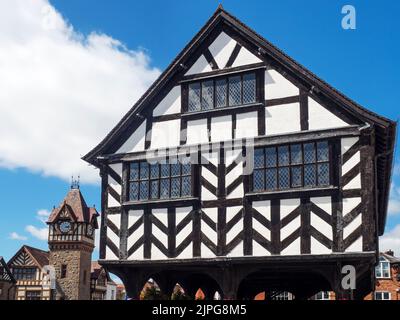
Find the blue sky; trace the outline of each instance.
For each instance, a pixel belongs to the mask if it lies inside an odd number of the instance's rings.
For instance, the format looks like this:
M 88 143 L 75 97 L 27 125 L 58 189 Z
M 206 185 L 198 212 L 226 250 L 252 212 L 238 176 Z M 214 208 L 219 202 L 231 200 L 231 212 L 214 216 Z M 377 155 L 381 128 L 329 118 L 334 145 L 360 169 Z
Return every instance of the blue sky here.
M 82 177 L 81 189 L 88 203 L 100 208 L 100 191 L 94 170 L 86 174 L 86 165 L 78 163 L 79 156 L 90 150 L 130 107 L 144 90 L 169 63 L 203 25 L 217 7 L 219 1 L 137 1 L 51 0 L 49 9 L 60 14 L 52 25 L 56 35 L 50 37 L 48 43 L 73 48 L 81 58 L 96 62 L 99 69 L 107 69 L 107 61 L 115 69 L 107 70 L 107 78 L 96 70 L 96 64 L 91 67 L 92 77 L 87 79 L 84 70 L 75 74 L 66 69 L 50 77 L 63 77 L 67 79 L 42 78 L 37 82 L 33 76 L 31 84 L 38 86 L 44 83 L 51 89 L 43 92 L 61 92 L 74 99 L 56 113 L 70 117 L 66 112 L 73 108 L 73 101 L 93 99 L 89 117 L 73 115 L 80 126 L 74 127 L 74 121 L 64 121 L 62 116 L 47 119 L 30 132 L 14 137 L 13 126 L 8 131 L 10 141 L 14 141 L 15 150 L 8 146 L 0 149 L 0 188 L 1 192 L 0 255 L 10 258 L 23 243 L 47 249 L 47 242 L 37 238 L 30 225 L 37 231 L 45 227 L 40 218 L 45 216 L 45 211 L 60 203 L 69 187 L 69 175 L 79 173 Z M 225 8 L 263 36 L 326 81 L 362 105 L 396 121 L 400 115 L 398 102 L 400 44 L 398 40 L 400 3 L 393 1 L 246 1 L 233 0 L 221 2 Z M 398 167 L 393 178 L 392 207 L 386 229 L 390 235 L 385 244 L 400 247 L 400 208 L 400 171 Z M 356 30 L 345 30 L 341 28 L 341 7 L 346 4 L 351 4 L 356 8 L 357 18 Z M 45 66 L 55 63 L 53 69 L 68 63 L 76 55 L 54 52 L 58 59 L 52 63 L 52 56 L 46 57 Z M 57 168 L 49 159 L 56 156 L 66 160 L 70 155 L 78 164 L 74 167 Z M 19 30 L 1 30 L 11 36 L 4 42 L 0 36 L 0 50 L 7 50 L 10 41 L 20 41 Z M 28 86 L 17 81 L 10 90 L 9 101 L 20 100 L 18 92 L 26 92 Z M 0 12 L 0 19 L 4 14 L 17 15 L 18 21 L 24 17 L 13 5 L 14 1 L 7 2 Z M 86 142 L 76 155 L 69 137 Z M 26 68 L 9 71 L 22 77 L 29 77 L 29 58 Z M 81 94 L 76 83 L 81 80 L 94 86 Z M 46 128 L 54 122 L 64 129 L 56 131 L 57 137 L 52 138 L 53 131 L 47 132 Z M 67 31 L 65 26 L 74 28 L 74 39 L 61 39 Z M 37 99 L 46 103 L 46 94 L 43 98 L 34 93 L 28 100 L 34 104 Z M 82 126 L 94 129 L 95 133 L 86 140 L 86 131 L 80 132 Z M 33 5 L 27 8 L 34 15 L 44 13 Z M 21 108 L 15 117 L 24 117 L 24 109 Z M 67 84 L 62 91 L 55 85 L 59 83 Z M 103 98 L 104 88 L 113 93 Z M 2 108 L 0 112 L 7 116 L 10 109 Z M 107 117 L 114 107 L 116 111 L 107 122 Z M 38 140 L 30 140 L 41 129 Z M 42 116 L 46 118 L 46 109 L 38 109 L 37 113 L 43 111 Z M 63 95 L 54 97 L 55 101 L 63 101 Z M 118 44 L 106 42 L 110 39 L 119 40 Z M 139 78 L 131 78 L 130 73 L 137 73 Z M 38 39 L 38 33 L 32 32 L 32 38 Z M 51 72 L 46 70 L 42 72 L 43 77 Z M 95 85 L 104 77 L 107 81 Z M 26 45 L 28 49 L 31 42 L 27 38 Z M 395 156 L 400 160 L 398 148 Z M 47 145 L 48 137 L 53 144 Z M 16 59 L 14 53 L 9 59 Z M 40 0 L 43 5 L 48 0 Z M 122 64 L 128 61 L 127 68 Z M 127 92 L 126 97 L 119 97 Z M 100 35 L 95 38 L 89 35 Z M 15 121 L 19 118 L 9 118 Z

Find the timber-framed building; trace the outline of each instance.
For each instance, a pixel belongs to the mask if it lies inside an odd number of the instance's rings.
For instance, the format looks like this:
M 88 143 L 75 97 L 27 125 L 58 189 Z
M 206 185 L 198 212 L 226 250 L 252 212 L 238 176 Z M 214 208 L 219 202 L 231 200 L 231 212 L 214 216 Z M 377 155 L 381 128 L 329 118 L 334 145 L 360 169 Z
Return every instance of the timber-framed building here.
M 217 290 L 224 299 L 250 298 L 262 291 L 289 291 L 298 299 L 305 299 L 323 290 L 333 290 L 338 298 L 348 297 L 361 298 L 372 290 L 374 285 L 374 266 L 378 260 L 378 238 L 384 231 L 390 184 L 396 123 L 365 109 L 326 83 L 223 9 L 219 7 L 203 27 L 103 141 L 82 159 L 100 169 L 102 180 L 102 209 L 100 251 L 100 263 L 123 280 L 129 297 L 137 298 L 147 278 L 153 278 L 165 293 L 170 293 L 177 282 L 191 295 L 200 287 L 207 297 L 212 297 Z M 340 286 L 342 266 L 351 264 L 357 271 L 356 289 L 348 293 Z

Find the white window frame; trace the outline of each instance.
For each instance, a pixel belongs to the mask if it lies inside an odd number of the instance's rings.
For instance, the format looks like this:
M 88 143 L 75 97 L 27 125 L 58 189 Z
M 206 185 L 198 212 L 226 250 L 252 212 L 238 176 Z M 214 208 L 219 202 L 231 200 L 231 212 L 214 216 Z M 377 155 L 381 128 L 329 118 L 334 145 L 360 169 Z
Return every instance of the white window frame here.
M 318 292 L 314 297 L 315 300 L 319 300 L 323 301 L 326 300 L 330 300 L 330 292 L 328 291 L 320 291 L 322 292 Z M 318 298 L 318 294 L 321 294 L 321 298 Z M 327 295 L 327 296 L 325 295 L 326 293 Z
M 378 266 L 376 266 L 375 273 L 376 278 L 379 279 L 390 279 L 391 277 L 391 269 L 390 262 L 384 257 L 380 257 Z M 383 264 L 386 263 L 387 263 L 389 267 L 388 269 L 389 273 L 389 275 L 387 276 L 383 276 L 383 269 L 384 271 Z M 378 273 L 376 269 L 378 269 L 380 273 L 380 276 L 378 276 Z
M 388 291 L 375 291 L 374 294 L 374 300 L 386 301 L 391 300 L 391 293 Z M 381 294 L 382 296 L 382 298 L 385 293 L 389 294 L 388 295 L 388 299 L 377 299 L 377 294 Z

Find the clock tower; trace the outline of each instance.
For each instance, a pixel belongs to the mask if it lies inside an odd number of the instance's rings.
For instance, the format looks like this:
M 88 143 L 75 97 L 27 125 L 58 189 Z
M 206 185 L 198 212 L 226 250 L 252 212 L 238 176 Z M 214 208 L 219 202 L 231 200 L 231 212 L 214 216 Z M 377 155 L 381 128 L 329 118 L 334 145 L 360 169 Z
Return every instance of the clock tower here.
M 98 228 L 97 218 L 98 214 L 94 207 L 88 207 L 81 193 L 77 183 L 73 183 L 67 195 L 58 207 L 53 209 L 47 223 L 49 227 L 49 236 L 48 240 L 50 253 L 49 260 L 49 264 L 55 268 L 56 276 L 56 289 L 54 290 L 53 299 L 62 300 L 90 300 L 90 294 L 91 257 L 94 247 L 95 234 L 94 230 Z

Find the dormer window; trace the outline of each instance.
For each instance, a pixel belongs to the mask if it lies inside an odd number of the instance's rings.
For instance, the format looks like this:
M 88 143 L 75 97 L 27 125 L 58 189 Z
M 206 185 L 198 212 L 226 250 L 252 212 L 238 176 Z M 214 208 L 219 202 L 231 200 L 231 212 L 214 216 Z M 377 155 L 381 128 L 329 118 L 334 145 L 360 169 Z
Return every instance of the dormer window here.
M 379 262 L 375 269 L 376 278 L 390 278 L 390 264 L 388 260 L 383 257 L 380 257 Z
M 206 79 L 202 81 L 193 82 L 188 84 L 188 111 L 190 112 L 203 111 L 227 107 L 232 107 L 255 103 L 257 102 L 256 85 L 256 72 L 248 72 L 242 74 L 220 77 L 213 79 Z

